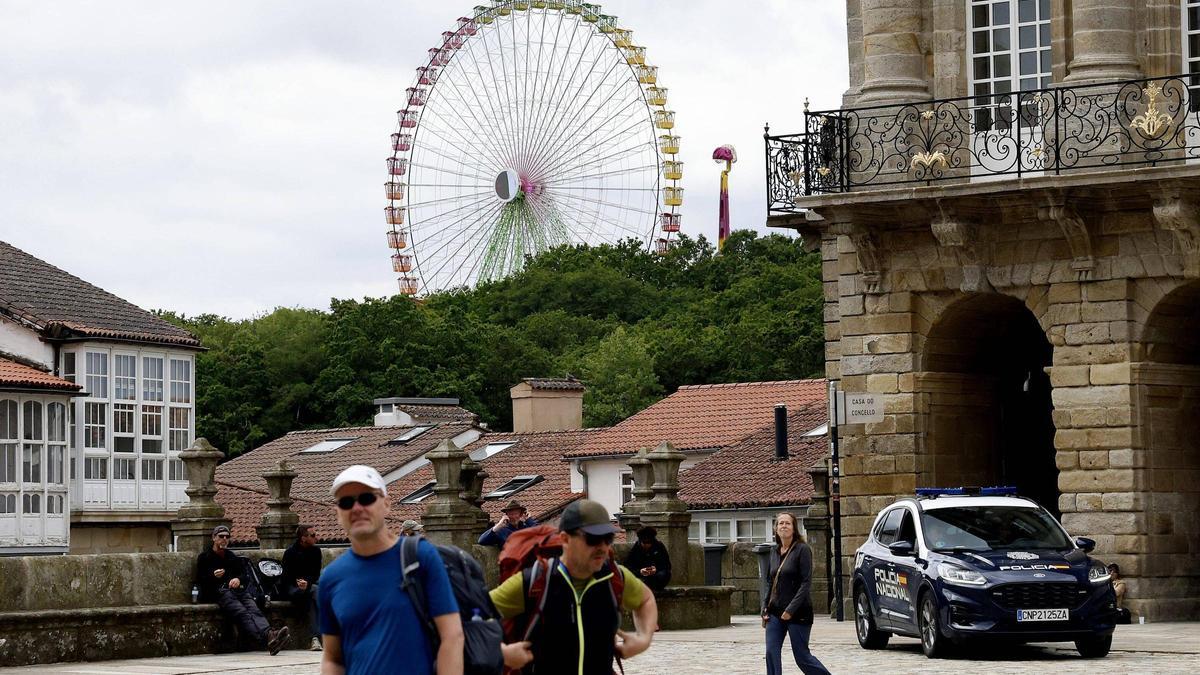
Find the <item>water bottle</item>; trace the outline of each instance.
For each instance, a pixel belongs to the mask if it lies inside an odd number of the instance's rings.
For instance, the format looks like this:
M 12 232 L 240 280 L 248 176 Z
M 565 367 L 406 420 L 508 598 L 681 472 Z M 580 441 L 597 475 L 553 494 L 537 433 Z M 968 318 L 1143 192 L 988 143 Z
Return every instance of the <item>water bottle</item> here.
M 473 614 L 470 620 L 472 622 L 483 622 L 484 620 L 481 615 L 481 611 L 478 607 L 473 609 Z
M 199 590 L 198 585 L 194 584 L 191 590 L 191 600 L 192 604 L 197 604 L 199 597 Z

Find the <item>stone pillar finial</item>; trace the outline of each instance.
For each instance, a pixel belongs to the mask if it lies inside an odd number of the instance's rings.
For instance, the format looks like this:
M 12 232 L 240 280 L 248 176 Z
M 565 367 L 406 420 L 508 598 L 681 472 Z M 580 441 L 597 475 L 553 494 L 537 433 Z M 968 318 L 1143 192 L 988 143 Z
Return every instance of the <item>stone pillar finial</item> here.
M 474 505 L 463 498 L 463 464 L 469 455 L 447 438 L 425 456 L 433 466 L 435 481 L 434 494 L 422 518 L 428 538 L 439 544 L 450 544 L 467 550 L 477 540 L 477 519 Z
M 183 461 L 189 484 L 185 491 L 190 501 L 179 508 L 170 524 L 177 551 L 199 551 L 209 546 L 211 539 L 211 530 L 219 525 L 230 525 L 230 521 L 225 518 L 225 509 L 213 499 L 217 492 L 215 477 L 216 466 L 224 456 L 223 452 L 213 446 L 204 438 L 197 438 L 190 447 L 180 453 L 179 458 Z
M 652 485 L 653 497 L 646 502 L 639 515 L 642 526 L 655 528 L 658 532 L 658 538 L 666 547 L 672 563 L 673 585 L 697 585 L 703 583 L 702 579 L 694 579 L 691 573 L 688 533 L 691 517 L 686 504 L 678 498 L 679 484 L 679 466 L 687 457 L 665 441 L 645 456 L 650 465 L 654 480 Z M 703 570 L 697 570 L 702 577 Z
M 487 514 L 482 508 L 483 501 L 482 496 L 483 481 L 488 475 L 480 463 L 472 459 L 468 456 L 462 463 L 460 478 L 462 488 L 461 497 L 470 506 L 479 530 L 486 528 L 490 519 Z
M 634 486 L 632 499 L 623 506 L 622 511 L 618 516 L 619 524 L 626 532 L 626 541 L 632 541 L 634 533 L 641 527 L 640 514 L 644 509 L 646 504 L 653 495 L 653 471 L 651 463 L 646 457 L 649 452 L 649 448 L 641 448 L 628 460 L 627 465 L 631 468 Z
M 263 515 L 257 529 L 260 549 L 286 548 L 294 538 L 296 528 L 299 524 L 299 515 L 290 510 L 293 501 L 290 497 L 291 485 L 298 474 L 288 466 L 286 459 L 281 459 L 276 466 L 262 474 L 268 486 L 270 497 L 267 502 L 268 509 Z

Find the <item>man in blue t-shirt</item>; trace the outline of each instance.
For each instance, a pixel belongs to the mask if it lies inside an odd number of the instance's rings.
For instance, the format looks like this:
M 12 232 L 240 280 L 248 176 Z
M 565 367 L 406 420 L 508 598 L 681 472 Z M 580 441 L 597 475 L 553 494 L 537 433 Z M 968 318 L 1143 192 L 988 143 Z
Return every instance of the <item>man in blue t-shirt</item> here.
M 414 675 L 462 675 L 464 638 L 458 605 L 438 551 L 425 540 L 418 544 L 419 571 L 429 610 L 438 631 L 440 646 L 434 655 L 418 615 L 401 583 L 402 576 L 399 537 L 386 528 L 385 517 L 388 511 L 386 485 L 378 472 L 371 467 L 356 464 L 341 472 L 332 485 L 339 520 L 351 541 L 351 548 L 328 566 L 322 575 L 318 599 L 324 654 L 321 665 L 321 675 L 362 674 L 402 672 Z

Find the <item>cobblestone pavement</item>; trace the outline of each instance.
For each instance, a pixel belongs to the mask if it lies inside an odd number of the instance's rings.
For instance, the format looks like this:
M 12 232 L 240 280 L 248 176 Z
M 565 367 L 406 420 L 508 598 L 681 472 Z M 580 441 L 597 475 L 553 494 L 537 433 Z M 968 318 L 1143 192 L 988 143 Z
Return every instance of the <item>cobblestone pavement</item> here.
M 1073 673 L 1128 675 L 1200 672 L 1200 623 L 1166 623 L 1119 627 L 1111 654 L 1103 660 L 1083 660 L 1069 644 L 1008 647 L 998 650 L 974 650 L 960 659 L 933 662 L 922 656 L 917 640 L 895 639 L 886 651 L 864 651 L 855 642 L 852 624 L 818 619 L 810 642 L 814 652 L 833 673 L 926 673 L 939 671 L 984 672 L 1003 674 L 1051 673 L 1058 675 Z M 739 616 L 729 628 L 659 633 L 651 650 L 625 663 L 626 675 L 746 675 L 763 673 L 762 631 L 756 617 Z M 5 673 L 120 675 L 197 675 L 209 673 L 227 675 L 317 675 L 320 654 L 306 651 L 286 651 L 275 657 L 260 653 L 182 657 L 39 666 L 5 669 Z M 788 662 L 789 648 L 784 646 L 785 672 L 800 672 Z

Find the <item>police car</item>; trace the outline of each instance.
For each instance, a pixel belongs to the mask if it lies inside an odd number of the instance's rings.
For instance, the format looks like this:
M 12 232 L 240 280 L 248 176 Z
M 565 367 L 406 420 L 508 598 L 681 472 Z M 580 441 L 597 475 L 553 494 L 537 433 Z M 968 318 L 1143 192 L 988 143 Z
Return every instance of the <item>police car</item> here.
M 952 647 L 976 636 L 1025 642 L 1073 642 L 1082 657 L 1103 657 L 1109 652 L 1116 616 L 1116 599 L 1105 565 L 1088 556 L 1096 542 L 1082 537 L 1072 540 L 1056 519 L 1032 500 L 1016 496 L 1013 488 L 920 489 L 916 498 L 903 498 L 879 512 L 867 541 L 856 551 L 852 582 L 857 638 L 863 649 L 883 649 L 893 634 L 919 638 L 926 657 L 944 656 Z

